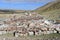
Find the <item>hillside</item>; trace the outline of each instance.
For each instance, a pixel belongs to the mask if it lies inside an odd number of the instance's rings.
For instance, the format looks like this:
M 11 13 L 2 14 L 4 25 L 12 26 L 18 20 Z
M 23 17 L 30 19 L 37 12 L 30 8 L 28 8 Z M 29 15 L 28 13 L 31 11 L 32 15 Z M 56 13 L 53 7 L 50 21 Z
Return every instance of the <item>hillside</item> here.
M 5 10 L 0 9 L 0 14 L 4 13 L 7 14 L 19 13 L 22 13 L 26 11 L 24 10 L 7 10 L 3 9 Z
M 0 10 L 0 17 L 3 18 L 1 17 L 5 18 L 3 17 L 8 17 L 10 13 L 11 16 L 14 12 L 15 13 L 18 14 L 28 12 L 34 12 L 38 13 L 42 15 L 47 19 L 49 19 L 60 20 L 60 1 L 52 1 L 54 2 L 50 2 L 43 6 L 36 9 L 32 11 L 33 10 L 26 10 L 28 11 L 24 10 Z
M 36 10 L 33 11 L 36 12 L 44 16 L 45 18 L 50 19 L 60 20 L 60 1 L 53 1 L 55 2 L 51 2 L 41 7 L 36 9 Z
M 7 18 L 12 16 L 12 14 L 18 14 L 19 15 L 21 13 L 25 13 L 27 11 L 23 10 L 7 10 L 3 9 L 5 10 L 0 9 L 0 18 Z
M 36 9 L 35 11 L 38 12 L 44 12 L 53 10 L 58 9 L 60 9 L 60 1 L 53 1 L 55 2 L 51 2 L 43 6 Z

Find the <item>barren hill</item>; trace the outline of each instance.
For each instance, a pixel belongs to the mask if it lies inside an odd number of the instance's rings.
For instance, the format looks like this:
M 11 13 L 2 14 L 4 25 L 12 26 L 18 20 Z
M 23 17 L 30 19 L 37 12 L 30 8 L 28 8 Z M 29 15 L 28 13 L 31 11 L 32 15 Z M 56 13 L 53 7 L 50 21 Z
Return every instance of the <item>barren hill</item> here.
M 43 6 L 38 8 L 35 10 L 33 11 L 36 12 L 44 16 L 45 18 L 50 19 L 60 20 L 60 1 L 54 1 L 52 2 L 51 2 Z

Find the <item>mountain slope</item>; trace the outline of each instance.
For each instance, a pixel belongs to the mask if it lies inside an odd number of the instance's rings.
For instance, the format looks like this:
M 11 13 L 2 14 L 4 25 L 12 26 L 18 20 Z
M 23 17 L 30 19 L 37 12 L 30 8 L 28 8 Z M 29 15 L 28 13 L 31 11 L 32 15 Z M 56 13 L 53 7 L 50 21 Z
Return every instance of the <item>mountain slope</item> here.
M 33 11 L 39 13 L 45 17 L 45 18 L 50 19 L 60 20 L 60 1 L 53 1 L 55 2 L 51 2 L 39 8 L 38 8 L 35 10 Z
M 60 9 L 60 1 L 55 1 L 57 2 L 53 1 L 55 2 L 51 2 L 41 7 L 36 9 L 35 11 L 38 12 L 44 12 L 53 10 L 58 9 Z

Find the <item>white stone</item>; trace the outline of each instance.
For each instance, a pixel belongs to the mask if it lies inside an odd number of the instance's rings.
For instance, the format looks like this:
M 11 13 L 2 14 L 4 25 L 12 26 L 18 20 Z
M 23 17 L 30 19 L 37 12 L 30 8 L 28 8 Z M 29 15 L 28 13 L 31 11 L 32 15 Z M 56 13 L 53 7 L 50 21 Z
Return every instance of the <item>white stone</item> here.
M 56 33 L 58 32 L 54 30 L 54 33 Z
M 48 31 L 47 30 L 47 34 L 50 34 L 52 32 Z
M 29 32 L 29 35 L 33 35 L 34 33 L 33 32 Z
M 17 34 L 16 32 L 15 37 L 18 37 L 18 33 Z

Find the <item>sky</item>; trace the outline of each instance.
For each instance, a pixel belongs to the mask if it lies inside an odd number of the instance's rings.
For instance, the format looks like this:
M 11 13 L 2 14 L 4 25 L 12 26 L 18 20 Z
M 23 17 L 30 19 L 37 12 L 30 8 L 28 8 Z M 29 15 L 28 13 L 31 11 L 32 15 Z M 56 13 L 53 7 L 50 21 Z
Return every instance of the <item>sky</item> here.
M 7 9 L 20 10 L 33 10 L 39 7 L 43 6 L 49 2 L 53 1 L 51 0 L 1 0 L 0 3 L 0 9 Z

